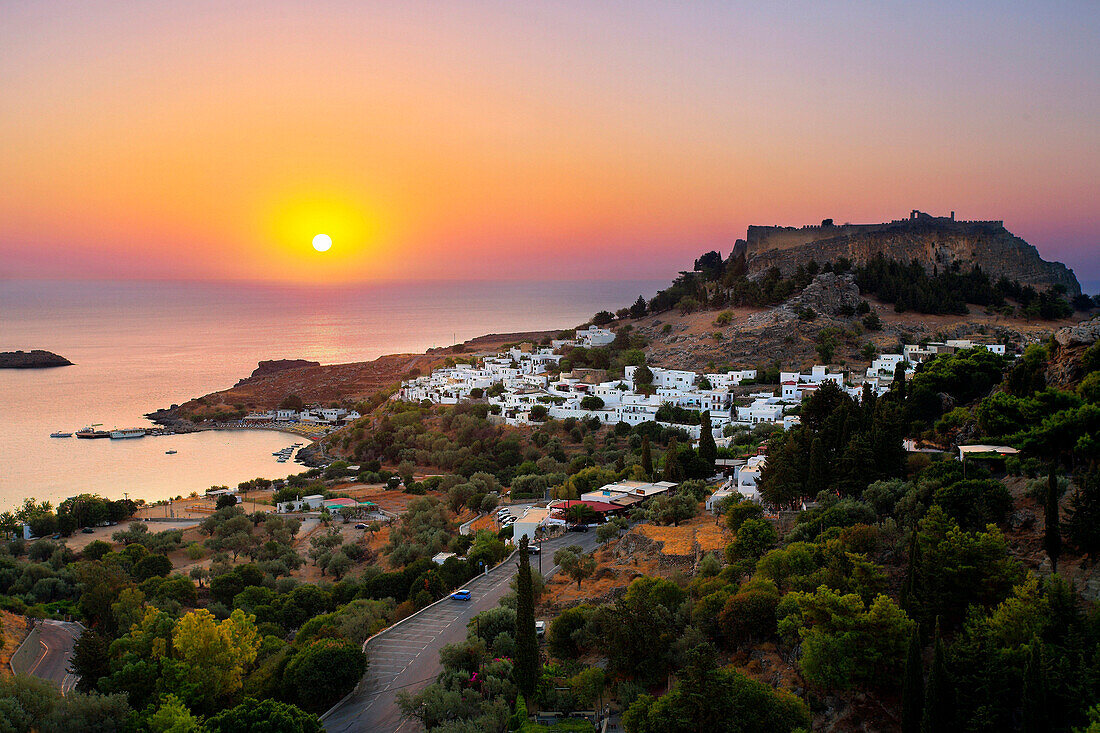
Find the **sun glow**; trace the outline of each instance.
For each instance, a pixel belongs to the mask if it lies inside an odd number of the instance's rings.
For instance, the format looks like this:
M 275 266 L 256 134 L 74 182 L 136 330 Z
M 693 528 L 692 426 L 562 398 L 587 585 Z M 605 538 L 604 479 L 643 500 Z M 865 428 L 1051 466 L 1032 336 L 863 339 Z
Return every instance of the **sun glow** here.
M 264 226 L 265 269 L 277 271 L 296 281 L 338 281 L 362 276 L 363 269 L 376 270 L 389 259 L 393 234 L 390 227 L 385 227 L 372 198 L 366 195 L 351 195 L 330 190 L 316 193 L 278 196 L 269 198 L 262 215 Z

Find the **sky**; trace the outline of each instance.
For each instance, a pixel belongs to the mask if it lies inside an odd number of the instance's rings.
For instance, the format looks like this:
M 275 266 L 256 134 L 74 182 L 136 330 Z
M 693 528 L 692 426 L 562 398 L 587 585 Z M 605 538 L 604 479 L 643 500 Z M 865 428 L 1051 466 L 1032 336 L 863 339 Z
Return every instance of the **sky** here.
M 562 0 L 347 2 L 93 2 L 6 0 L 0 4 L 0 278 L 80 278 L 238 280 L 310 283 L 447 279 L 659 278 L 673 275 L 709 248 L 726 254 L 749 225 L 889 221 L 919 210 L 968 219 L 999 219 L 1048 258 L 1064 261 L 1085 281 L 1100 280 L 1100 5 L 1083 2 L 569 2 Z M 332 235 L 332 249 L 318 254 L 310 241 L 319 232 Z

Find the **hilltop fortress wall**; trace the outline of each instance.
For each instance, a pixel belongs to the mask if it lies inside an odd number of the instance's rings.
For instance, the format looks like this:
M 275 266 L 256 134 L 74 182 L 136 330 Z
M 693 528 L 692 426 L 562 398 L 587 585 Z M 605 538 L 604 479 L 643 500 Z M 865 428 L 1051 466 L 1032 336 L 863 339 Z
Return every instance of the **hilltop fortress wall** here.
M 1006 230 L 1002 221 L 964 221 L 949 217 L 936 217 L 914 210 L 908 218 L 880 224 L 850 224 L 795 227 L 765 226 L 749 226 L 746 240 L 738 240 L 733 255 L 744 253 L 750 276 L 761 274 L 774 265 L 787 275 L 812 260 L 822 263 L 846 257 L 856 262 L 864 262 L 881 253 L 885 257 L 906 262 L 916 259 L 928 269 L 949 267 L 956 262 L 967 268 L 974 262 L 995 278 L 1002 276 L 1043 289 L 1056 284 L 1063 285 L 1071 296 L 1080 293 L 1080 286 L 1072 271 L 1060 263 L 1042 260 L 1036 248 Z

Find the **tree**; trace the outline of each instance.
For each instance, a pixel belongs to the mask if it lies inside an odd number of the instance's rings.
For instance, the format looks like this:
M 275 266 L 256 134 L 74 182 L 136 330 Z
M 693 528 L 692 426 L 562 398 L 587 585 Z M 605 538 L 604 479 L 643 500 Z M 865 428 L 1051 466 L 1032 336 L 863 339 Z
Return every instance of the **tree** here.
M 136 580 L 143 581 L 156 576 L 166 577 L 171 571 L 173 567 L 171 562 L 167 556 L 159 554 L 150 554 L 143 558 L 134 565 L 131 573 Z
M 646 480 L 652 479 L 653 474 L 653 465 L 649 434 L 643 434 L 641 450 L 641 466 Z
M 169 685 L 192 709 L 213 710 L 217 700 L 229 697 L 241 689 L 244 672 L 255 661 L 260 645 L 260 637 L 255 627 L 253 616 L 235 609 L 228 619 L 218 622 L 210 612 L 203 608 L 184 615 L 177 623 L 172 635 L 173 659 L 166 665 L 165 674 Z
M 946 666 L 944 648 L 937 620 L 934 641 L 934 655 L 927 682 L 921 728 L 921 733 L 937 733 L 952 729 L 952 685 Z
M 620 531 L 618 526 L 610 522 L 599 526 L 596 530 L 596 537 L 599 542 L 605 546 L 612 540 L 618 537 Z
M 143 729 L 155 733 L 198 733 L 202 728 L 200 719 L 192 715 L 185 705 L 175 695 L 168 695 L 155 711 L 145 719 Z
M 1045 525 L 1044 534 L 1044 548 L 1050 560 L 1052 572 L 1057 572 L 1057 565 L 1061 550 L 1062 541 L 1061 536 L 1061 527 L 1059 515 L 1059 497 L 1057 477 L 1053 461 L 1048 472 L 1048 481 L 1045 499 L 1044 510 Z
M 878 595 L 868 606 L 856 593 L 842 594 L 822 584 L 814 593 L 793 593 L 801 611 L 804 627 L 800 629 L 803 654 L 799 664 L 808 681 L 828 689 L 847 689 L 857 685 L 889 686 L 899 681 L 906 654 L 906 646 L 913 624 L 905 613 L 886 595 Z
M 647 306 L 645 298 L 640 295 L 630 309 L 630 316 L 635 319 L 644 317 L 647 312 Z
M 604 399 L 596 395 L 586 395 L 581 400 L 580 405 L 581 409 L 588 410 L 601 410 L 605 405 Z
M 246 697 L 239 705 L 214 715 L 205 722 L 204 729 L 205 733 L 323 733 L 323 728 L 317 717 L 295 706 L 270 699 L 259 701 Z
M 560 567 L 568 576 L 577 581 L 579 589 L 583 580 L 591 575 L 595 571 L 596 563 L 594 558 L 585 554 L 580 546 L 571 545 L 567 547 L 557 550 L 554 555 L 554 563 Z
M 669 442 L 665 453 L 662 458 L 663 465 L 662 474 L 662 479 L 669 482 L 678 483 L 685 478 L 683 467 L 679 459 L 679 448 L 677 440 L 674 436 Z
M 731 561 L 743 559 L 757 559 L 770 549 L 775 546 L 778 540 L 778 534 L 775 528 L 769 521 L 758 518 L 751 518 L 745 520 L 737 531 L 734 539 L 727 548 L 727 554 Z
M 656 700 L 647 694 L 640 695 L 623 715 L 623 726 L 630 733 L 694 733 L 698 731 L 747 731 L 786 732 L 798 729 L 809 729 L 811 719 L 809 710 L 804 702 L 790 692 L 775 689 L 731 669 L 717 667 L 713 650 L 707 645 L 701 645 L 689 652 L 688 666 L 683 670 L 682 679 L 668 693 Z
M 717 447 L 713 436 L 711 418 L 709 410 L 703 410 L 701 418 L 701 422 L 699 446 L 698 451 L 699 456 L 707 465 L 712 471 L 717 457 Z
M 299 412 L 303 410 L 305 406 L 301 398 L 293 394 L 289 394 L 279 403 L 279 409 L 286 410 L 293 410 Z
M 920 733 L 922 712 L 924 704 L 924 676 L 921 652 L 919 625 L 914 625 L 910 638 L 905 664 L 902 692 L 902 733 Z
M 516 684 L 522 694 L 529 696 L 533 695 L 539 678 L 539 667 L 538 644 L 535 628 L 534 605 L 531 571 L 528 555 L 528 538 L 525 536 L 520 539 L 517 588 L 516 623 L 515 629 L 516 651 L 513 673 Z
M 634 370 L 633 379 L 636 391 L 643 391 L 647 388 L 652 388 L 654 376 L 651 369 L 645 365 L 641 365 Z
M 1067 512 L 1066 531 L 1070 543 L 1091 562 L 1095 563 L 1100 554 L 1100 472 L 1095 471 L 1079 481 Z
M 319 638 L 297 651 L 287 664 L 283 679 L 286 694 L 304 709 L 312 711 L 324 711 L 336 703 L 355 686 L 366 672 L 367 661 L 360 647 L 344 639 Z
M 89 629 L 83 632 L 77 640 L 73 649 L 73 654 L 68 671 L 79 677 L 76 687 L 80 692 L 89 692 L 97 689 L 99 680 L 110 673 L 110 660 L 108 651 L 111 639 L 93 629 Z
M 1023 730 L 1027 733 L 1040 733 L 1049 729 L 1048 705 L 1042 643 L 1037 637 L 1032 639 L 1025 670 L 1023 697 Z

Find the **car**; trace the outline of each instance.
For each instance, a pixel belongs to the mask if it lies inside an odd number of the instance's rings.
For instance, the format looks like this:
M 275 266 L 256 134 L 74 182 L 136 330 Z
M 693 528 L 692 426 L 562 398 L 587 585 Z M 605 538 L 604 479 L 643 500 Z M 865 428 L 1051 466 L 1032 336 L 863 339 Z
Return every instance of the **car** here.
M 535 624 L 536 635 L 540 637 L 544 635 L 546 626 L 545 621 L 537 620 Z
M 467 589 L 461 589 L 452 593 L 449 597 L 453 600 L 467 601 L 471 600 L 471 591 Z
M 574 532 L 587 532 L 589 528 L 587 525 L 581 524 L 577 524 L 570 526 L 569 531 Z
M 84 527 L 81 531 L 86 534 L 92 534 L 94 533 L 94 529 L 90 527 Z
M 62 539 L 61 538 L 61 534 L 59 533 L 52 535 L 51 539 L 56 540 Z
M 508 525 L 516 522 L 517 518 L 513 516 L 510 516 L 505 519 L 504 519 L 502 523 L 506 525 Z
M 531 543 L 528 547 L 528 553 L 534 555 L 540 554 L 540 548 L 537 544 Z
M 361 523 L 355 525 L 355 529 L 361 530 L 365 530 L 369 527 L 365 524 Z

